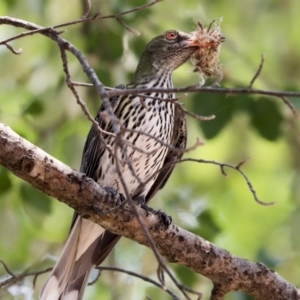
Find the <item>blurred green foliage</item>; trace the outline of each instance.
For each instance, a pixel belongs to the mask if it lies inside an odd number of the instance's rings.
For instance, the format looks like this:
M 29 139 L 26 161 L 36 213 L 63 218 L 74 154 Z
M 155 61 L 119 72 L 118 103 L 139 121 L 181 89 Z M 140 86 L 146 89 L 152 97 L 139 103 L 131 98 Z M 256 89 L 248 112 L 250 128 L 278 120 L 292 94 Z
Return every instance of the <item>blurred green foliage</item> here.
M 267 202 L 276 201 L 275 206 L 262 206 L 255 202 L 244 179 L 234 170 L 226 170 L 229 176 L 225 179 L 217 166 L 189 162 L 178 165 L 166 188 L 158 194 L 152 205 L 172 215 L 175 223 L 202 236 L 236 255 L 255 261 L 262 261 L 295 285 L 300 285 L 300 238 L 298 233 L 300 224 L 300 153 L 299 123 L 280 99 L 255 96 L 239 96 L 200 93 L 190 95 L 184 101 L 187 109 L 202 115 L 215 115 L 216 119 L 204 123 L 189 118 L 189 145 L 193 144 L 197 136 L 202 136 L 206 144 L 185 157 L 210 159 L 236 164 L 248 157 L 250 161 L 243 167 L 255 188 L 260 199 Z M 222 47 L 220 60 L 223 65 L 224 78 L 221 84 L 225 87 L 246 87 L 257 70 L 262 52 L 267 60 L 254 88 L 299 91 L 300 61 L 299 17 L 300 1 L 250 0 L 213 1 L 183 0 L 176 1 L 166 0 L 145 10 L 124 16 L 123 20 L 131 27 L 139 31 L 142 35 L 136 36 L 126 30 L 114 19 L 102 20 L 68 27 L 63 35 L 84 53 L 104 84 L 110 87 L 130 81 L 142 50 L 152 37 L 172 28 L 188 31 L 193 30 L 198 20 L 207 25 L 215 18 L 223 17 L 222 30 L 227 39 Z M 90 125 L 65 84 L 58 47 L 51 41 L 39 34 L 11 42 L 13 48 L 23 48 L 21 56 L 14 55 L 4 47 L 0 47 L 0 121 L 9 125 L 17 132 L 58 159 L 75 169 L 79 168 L 82 148 Z M 73 211 L 65 205 L 42 194 L 0 167 L 0 257 L 16 272 L 32 269 L 37 270 L 53 264 L 52 255 L 59 255 L 68 232 Z M 49 26 L 79 18 L 84 12 L 84 1 L 74 1 L 66 8 L 63 2 L 56 0 L 0 0 L 0 14 L 35 22 L 42 26 Z M 100 282 L 88 288 L 85 299 L 94 299 L 101 294 L 101 299 L 145 299 L 146 295 L 154 299 L 169 299 L 164 292 L 138 279 L 120 273 L 104 272 Z M 151 251 L 124 238 L 105 263 L 129 269 L 156 279 L 156 263 Z M 178 278 L 184 283 L 204 293 L 204 299 L 208 299 L 211 286 L 210 281 L 179 266 L 171 265 Z M 109 1 L 93 0 L 92 13 L 99 11 L 104 15 L 121 12 L 147 2 L 141 0 Z M 197 75 L 191 73 L 192 66 L 188 63 L 175 72 L 174 80 L 176 87 L 199 83 Z M 77 88 L 94 115 L 101 102 L 93 89 Z M 75 81 L 87 80 L 76 60 L 69 54 L 69 65 Z M 0 31 L 0 41 L 23 31 L 3 24 Z M 250 298 L 242 293 L 229 293 L 227 300 L 245 300 Z M 0 299 L 13 299 L 14 289 L 0 290 Z M 45 277 L 41 276 L 36 284 L 35 299 Z M 300 110 L 300 99 L 293 99 L 294 105 Z M 6 278 L 5 272 L 0 265 L 0 279 Z M 28 278 L 24 285 L 31 287 L 32 280 Z M 31 299 L 21 295 L 19 299 Z

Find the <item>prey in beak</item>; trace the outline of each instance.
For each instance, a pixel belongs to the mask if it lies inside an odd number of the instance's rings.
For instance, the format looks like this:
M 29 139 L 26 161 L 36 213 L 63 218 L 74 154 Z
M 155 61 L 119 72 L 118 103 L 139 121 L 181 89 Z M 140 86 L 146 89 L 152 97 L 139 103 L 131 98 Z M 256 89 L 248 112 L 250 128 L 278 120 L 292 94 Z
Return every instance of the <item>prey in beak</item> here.
M 194 70 L 192 71 L 199 73 L 203 80 L 209 77 L 220 76 L 221 72 L 219 61 L 219 57 L 221 44 L 225 41 L 225 37 L 221 33 L 220 24 L 221 20 L 214 20 L 206 29 L 199 21 L 196 30 L 192 32 L 190 38 L 186 42 L 188 43 L 188 47 L 198 47 L 198 50 L 193 53 L 191 60 L 194 66 Z

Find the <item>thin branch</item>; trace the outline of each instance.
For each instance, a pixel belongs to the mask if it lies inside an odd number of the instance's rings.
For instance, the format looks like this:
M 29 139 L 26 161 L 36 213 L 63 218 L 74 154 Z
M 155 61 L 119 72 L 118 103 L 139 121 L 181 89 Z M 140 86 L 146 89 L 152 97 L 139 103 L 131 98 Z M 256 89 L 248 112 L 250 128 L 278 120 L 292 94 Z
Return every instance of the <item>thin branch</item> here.
M 183 108 L 183 106 L 181 106 L 182 111 L 183 109 L 184 114 L 185 114 L 197 120 L 204 121 L 209 121 L 215 119 L 215 115 L 207 116 L 201 116 L 191 112 Z
M 134 95 L 144 93 L 150 93 L 154 92 L 161 93 L 170 93 L 174 92 L 179 93 L 186 92 L 199 93 L 197 92 L 212 93 L 230 95 L 248 94 L 257 95 L 262 95 L 276 97 L 282 100 L 291 110 L 294 115 L 296 111 L 292 104 L 285 98 L 283 101 L 283 97 L 300 98 L 300 92 L 282 91 L 275 91 L 254 89 L 244 88 L 223 88 L 211 86 L 207 87 L 200 86 L 190 86 L 179 88 L 162 89 L 162 88 L 136 89 L 116 90 L 106 90 L 109 97 L 120 95 L 126 95 L 130 94 Z
M 291 111 L 295 117 L 299 118 L 299 114 L 294 106 L 286 97 L 296 98 L 300 98 L 300 92 L 282 91 L 260 90 L 245 88 L 224 88 L 213 86 L 204 87 L 200 86 L 188 86 L 183 88 L 163 89 L 165 90 L 155 88 L 149 89 L 142 89 L 134 90 L 130 89 L 124 90 L 116 90 L 113 88 L 105 87 L 109 97 L 119 95 L 125 95 L 133 93 L 139 96 L 141 93 L 160 92 L 167 93 L 176 92 L 181 93 L 188 92 L 192 92 L 196 93 L 198 92 L 211 93 L 215 93 L 229 95 L 249 94 L 256 95 L 262 95 L 276 97 L 282 100 L 288 107 Z M 80 82 L 74 82 L 74 85 L 79 86 L 87 87 L 91 87 L 94 85 Z M 188 111 L 185 111 L 190 115 L 192 114 Z M 212 118 L 213 116 L 207 117 Z
M 67 22 L 53 26 L 44 28 L 29 22 L 25 22 L 23 28 L 30 30 L 29 32 L 22 33 L 1 42 L 0 43 L 4 45 L 9 42 L 18 39 L 31 35 L 38 33 L 43 33 L 43 32 L 52 30 L 59 34 L 63 33 L 64 31 L 57 32 L 54 29 L 65 27 L 81 23 L 84 23 L 89 21 L 109 19 L 114 18 L 119 21 L 121 16 L 133 13 L 139 11 L 144 10 L 164 0 L 156 0 L 147 4 L 140 6 L 134 8 L 123 12 L 109 15 L 103 16 L 99 13 L 94 16 L 88 18 L 87 16 L 90 11 L 90 2 L 89 0 L 85 3 L 87 3 L 87 8 L 83 16 L 79 19 L 73 21 Z M 0 17 L 0 24 L 11 24 L 9 20 L 12 20 L 13 18 L 4 17 Z M 35 29 L 29 28 L 33 26 L 37 28 L 33 28 Z M 127 25 L 122 23 L 121 22 L 122 26 Z M 138 32 L 136 30 L 135 35 Z M 135 31 L 134 29 L 130 29 L 131 30 Z M 13 19 L 16 20 L 18 19 Z M 124 28 L 129 29 L 129 28 Z
M 276 203 L 274 202 L 266 202 L 262 201 L 258 198 L 257 193 L 253 186 L 253 185 L 248 177 L 240 168 L 242 165 L 246 163 L 249 159 L 249 158 L 246 159 L 236 165 L 228 164 L 229 163 L 218 162 L 213 160 L 197 159 L 191 158 L 187 158 L 181 160 L 175 163 L 188 162 L 186 161 L 192 162 L 196 162 L 201 163 L 218 165 L 221 169 L 221 173 L 225 176 L 227 176 L 227 174 L 224 169 L 226 166 L 226 168 L 230 168 L 238 171 L 244 178 L 256 202 L 262 205 L 268 206 L 273 205 Z
M 280 97 L 284 96 L 289 97 L 300 97 L 300 92 L 282 91 L 274 91 L 254 89 L 242 88 L 230 88 L 214 87 L 208 86 L 210 87 L 195 85 L 190 86 L 175 88 L 176 87 L 167 89 L 163 88 L 144 88 L 130 89 L 120 90 L 116 89 L 116 90 L 112 89 L 107 91 L 108 96 L 111 97 L 121 95 L 134 95 L 144 93 L 151 93 L 155 92 L 160 93 L 171 93 L 176 92 L 174 93 L 190 92 L 195 93 L 200 92 L 222 94 L 228 95 L 249 94 L 253 94 Z
M 116 17 L 116 20 L 128 31 L 132 33 L 137 36 L 141 35 L 140 34 L 140 32 L 128 26 L 120 17 Z
M 12 46 L 7 43 L 4 43 L 4 44 L 13 54 L 20 55 L 22 52 L 22 48 L 20 48 L 17 50 L 15 50 Z
M 90 83 L 80 82 L 72 81 L 72 83 L 74 86 L 89 87 L 89 88 L 94 87 L 94 85 Z M 106 89 L 111 90 L 111 88 L 105 87 Z
M 158 287 L 163 290 L 167 293 L 175 300 L 180 300 L 173 292 L 165 287 L 165 286 L 154 280 L 149 277 L 127 270 L 121 268 L 113 267 L 106 267 L 100 266 L 95 268 L 101 271 L 106 271 L 121 272 L 141 279 L 146 282 L 148 282 Z
M 299 114 L 293 104 L 284 96 L 283 96 L 279 98 L 281 98 L 281 99 L 288 107 L 292 112 L 295 117 L 299 119 L 300 118 Z
M 43 34 L 44 32 L 48 31 L 52 31 L 59 35 L 60 34 L 64 32 L 65 31 L 56 31 L 52 28 L 54 27 L 48 27 L 44 28 L 32 23 L 26 22 L 24 27 L 22 26 L 24 28 L 30 30 L 29 32 L 24 32 L 7 39 L 0 42 L 0 45 L 6 45 L 7 47 L 7 43 L 24 37 L 33 35 L 39 33 Z M 18 19 L 16 19 L 5 17 L 0 17 L 0 24 L 10 24 L 10 20 L 14 21 Z M 30 29 L 32 25 L 37 28 L 34 29 Z
M 89 16 L 91 9 L 91 1 L 89 0 L 85 0 L 85 11 L 81 18 L 81 19 L 85 19 Z
M 265 59 L 264 60 L 264 55 L 262 52 L 261 57 L 261 61 L 259 66 L 255 74 L 254 75 L 254 76 L 250 82 L 249 86 L 247 87 L 250 89 L 252 89 L 252 87 L 255 81 L 259 76 L 261 73 L 264 63 Z
M 230 164 L 228 163 L 218 162 L 214 160 L 197 159 L 193 158 L 186 158 L 184 159 L 183 159 L 166 164 L 161 168 L 152 174 L 152 176 L 145 182 L 143 183 L 145 184 L 149 181 L 155 176 L 159 173 L 166 168 L 170 167 L 170 165 L 173 165 L 185 162 L 193 162 L 209 164 L 213 164 L 219 166 L 220 168 L 221 173 L 226 177 L 228 176 L 225 170 L 225 168 L 229 168 L 233 169 L 237 171 L 242 175 L 246 182 L 248 186 L 250 191 L 252 194 L 255 201 L 260 204 L 266 206 L 270 206 L 275 204 L 275 202 L 266 202 L 262 201 L 258 198 L 256 190 L 255 190 L 253 185 L 248 177 L 241 169 L 242 165 L 243 165 L 250 159 L 248 158 L 247 158 L 236 165 Z M 201 139 L 198 144 L 201 145 L 204 143 L 201 144 Z
M 46 273 L 52 270 L 52 268 L 48 268 L 43 270 L 35 271 L 29 271 L 31 272 L 25 271 L 20 274 L 16 274 L 10 270 L 6 264 L 3 260 L 0 260 L 0 262 L 4 268 L 7 274 L 9 274 L 11 277 L 0 282 L 0 289 L 11 285 L 21 281 L 26 277 L 30 276 L 34 276 L 33 279 L 33 289 L 35 286 L 36 280 L 39 275 Z
M 0 260 L 0 262 L 3 266 L 6 272 L 13 277 L 15 276 L 13 272 L 11 271 L 3 260 Z M 1 284 L 0 286 L 1 288 Z
M 115 137 L 115 134 L 104 130 L 100 127 L 98 122 L 94 119 L 90 113 L 86 104 L 81 98 L 79 95 L 72 82 L 70 73 L 69 73 L 67 57 L 64 47 L 60 47 L 60 50 L 63 67 L 64 72 L 66 76 L 66 82 L 68 87 L 69 87 L 73 94 L 77 102 L 86 116 L 88 120 L 92 122 L 92 123 L 98 131 L 99 132 L 99 136 L 104 147 L 108 148 L 106 143 L 104 139 L 103 140 L 103 135 Z
M 132 14 L 130 13 L 136 12 L 147 9 L 148 8 L 158 3 L 164 1 L 162 0 L 156 0 L 147 4 L 139 6 L 129 10 L 119 13 L 111 15 L 100 17 L 96 19 L 114 18 L 122 16 L 128 14 Z

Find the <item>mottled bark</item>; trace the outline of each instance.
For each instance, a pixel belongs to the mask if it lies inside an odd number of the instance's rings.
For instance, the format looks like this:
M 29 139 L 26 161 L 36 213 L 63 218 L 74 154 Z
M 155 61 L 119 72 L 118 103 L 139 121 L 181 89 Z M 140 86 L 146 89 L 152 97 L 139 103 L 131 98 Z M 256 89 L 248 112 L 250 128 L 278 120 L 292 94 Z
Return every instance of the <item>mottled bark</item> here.
M 128 206 L 123 206 L 108 213 L 103 212 L 113 208 L 118 201 L 118 196 L 108 192 L 83 174 L 75 171 L 16 134 L 6 125 L 0 123 L 0 163 L 13 173 L 41 191 L 65 203 L 86 217 L 113 232 L 148 246 L 148 242 L 143 232 Z M 141 208 L 137 207 L 144 223 L 152 237 L 160 254 L 169 261 L 183 265 L 196 272 L 211 279 L 215 285 L 210 299 L 223 299 L 225 294 L 234 290 L 241 290 L 251 295 L 258 300 L 300 299 L 300 291 L 294 286 L 281 277 L 277 273 L 270 270 L 260 263 L 253 263 L 235 256 L 207 241 L 173 224 L 166 230 L 158 215 L 148 214 Z

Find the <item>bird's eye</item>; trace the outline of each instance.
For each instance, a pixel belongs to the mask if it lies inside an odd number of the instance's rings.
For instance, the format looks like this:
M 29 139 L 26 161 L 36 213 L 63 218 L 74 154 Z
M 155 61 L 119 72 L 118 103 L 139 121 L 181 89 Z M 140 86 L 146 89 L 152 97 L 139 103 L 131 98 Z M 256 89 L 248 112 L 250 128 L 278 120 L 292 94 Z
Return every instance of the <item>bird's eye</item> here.
M 178 33 L 176 32 L 169 32 L 166 34 L 166 38 L 169 40 L 173 40 L 177 38 L 178 37 Z

